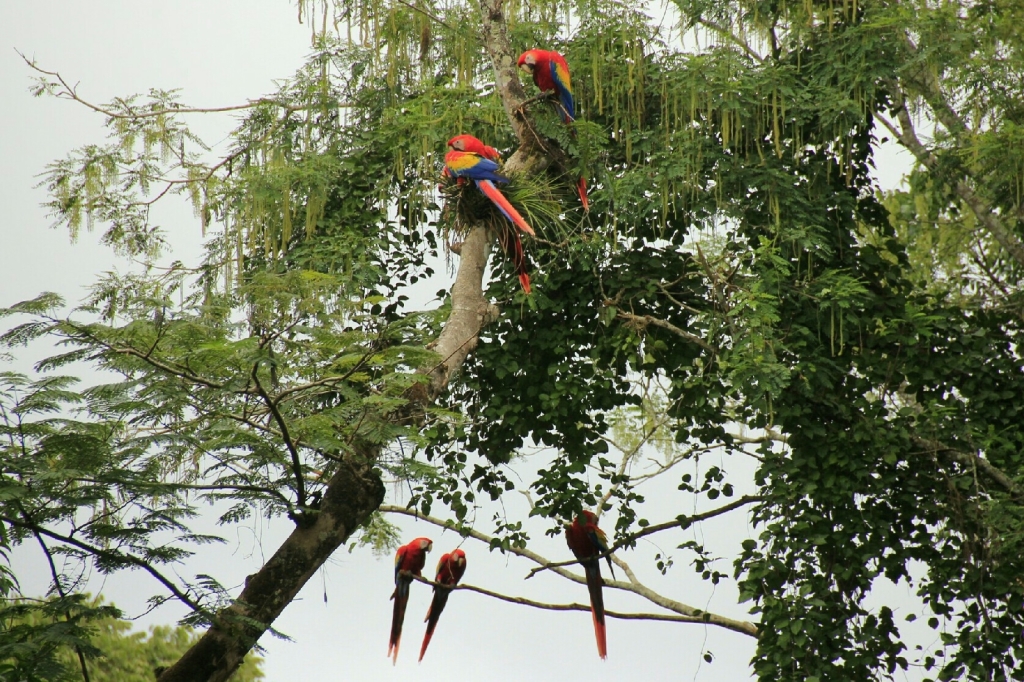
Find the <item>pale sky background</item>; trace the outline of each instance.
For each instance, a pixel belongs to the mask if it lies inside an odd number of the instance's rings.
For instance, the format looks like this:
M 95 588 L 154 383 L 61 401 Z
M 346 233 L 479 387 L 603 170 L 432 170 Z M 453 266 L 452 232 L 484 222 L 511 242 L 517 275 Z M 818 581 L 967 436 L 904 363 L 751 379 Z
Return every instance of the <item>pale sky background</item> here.
M 4 208 L 0 307 L 51 290 L 75 304 L 100 272 L 131 267 L 98 244 L 99 228 L 72 245 L 64 229 L 52 229 L 44 208 L 45 190 L 35 186 L 46 164 L 87 143 L 103 141 L 103 118 L 75 103 L 29 96 L 32 74 L 15 49 L 78 84 L 80 96 L 98 102 L 154 88 L 181 88 L 185 104 L 222 107 L 273 92 L 273 81 L 290 77 L 309 49 L 309 27 L 298 24 L 296 8 L 287 0 L 32 2 L 0 2 L 0 200 Z M 391 557 L 376 558 L 367 550 L 339 550 L 273 626 L 293 641 L 264 636 L 267 680 L 388 680 L 413 675 L 419 680 L 685 680 L 697 682 L 752 679 L 748 667 L 755 643 L 746 636 L 704 625 L 608 620 L 609 659 L 603 662 L 596 655 L 590 613 L 540 611 L 461 591 L 452 595 L 422 665 L 416 663 L 430 591 L 425 585 L 414 584 L 397 667 L 386 656 L 393 582 Z M 675 545 L 692 538 L 703 542 L 720 556 L 733 557 L 740 541 L 752 533 L 742 512 L 662 536 L 623 556 L 646 584 L 671 598 L 741 620 L 749 617 L 729 581 L 715 587 L 699 579 Z M 285 518 L 217 529 L 228 542 L 222 547 L 206 548 L 176 572 L 184 577 L 207 572 L 235 590 L 274 551 L 292 526 Z M 545 573 L 523 583 L 531 563 L 489 552 L 472 539 L 463 545 L 469 557 L 465 582 L 542 601 L 587 603 L 586 588 Z M 143 612 L 145 599 L 161 589 L 140 571 L 103 576 L 94 573 L 90 587 L 132 615 Z M 200 229 L 185 201 L 171 202 L 155 215 L 175 249 L 167 258 L 191 261 L 199 251 Z M 26 593 L 39 595 L 49 582 L 39 552 L 27 545 L 15 553 L 14 564 Z M 457 535 L 403 519 L 404 542 L 422 534 L 435 540 L 426 571 L 431 574 L 438 558 L 459 543 Z M 644 512 L 653 524 L 693 510 L 691 498 L 673 498 L 674 483 L 665 481 L 663 507 Z M 554 561 L 571 558 L 562 537 L 546 538 L 543 524 L 529 525 L 534 549 Z M 234 124 L 231 116 L 195 117 L 195 128 L 212 144 L 223 140 Z M 657 611 L 632 595 L 605 589 L 606 607 L 622 611 Z M 137 621 L 140 628 L 176 621 L 185 610 L 171 604 Z M 906 159 L 891 155 L 879 172 L 886 182 L 896 182 L 906 167 Z M 678 564 L 665 578 L 658 574 L 651 559 L 657 550 L 675 555 Z M 514 492 L 502 500 L 510 518 L 525 518 L 526 500 Z M 724 463 L 739 481 L 752 469 L 750 461 L 705 462 L 699 466 Z M 43 350 L 27 351 L 15 368 L 25 372 Z M 492 508 L 479 511 L 479 530 L 490 533 Z M 401 505 L 406 500 L 400 487 L 391 487 L 387 502 Z M 534 455 L 525 468 L 532 470 L 544 464 L 544 453 Z M 910 592 L 903 585 L 885 594 L 903 600 Z M 701 661 L 704 650 L 715 654 L 712 665 Z M 731 558 L 716 567 L 731 575 Z M 423 287 L 431 295 L 439 288 L 430 282 Z

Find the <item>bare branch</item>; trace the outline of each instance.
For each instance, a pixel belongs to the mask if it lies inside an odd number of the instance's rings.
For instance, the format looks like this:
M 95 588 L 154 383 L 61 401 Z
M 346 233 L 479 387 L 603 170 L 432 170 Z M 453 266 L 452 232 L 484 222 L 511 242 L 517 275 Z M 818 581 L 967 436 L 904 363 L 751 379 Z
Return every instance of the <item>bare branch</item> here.
M 422 14 L 433 21 L 453 31 L 455 30 L 450 25 L 431 13 L 423 9 L 404 0 L 397 0 L 402 4 L 417 12 Z
M 463 583 L 454 587 L 443 585 L 424 577 L 409 574 L 413 579 L 426 584 L 446 589 L 463 590 L 474 592 L 510 603 L 524 605 L 544 610 L 565 611 L 580 611 L 591 612 L 591 606 L 576 603 L 566 604 L 558 604 L 535 601 L 526 598 L 507 595 L 473 585 Z M 704 617 L 699 616 L 689 616 L 647 613 L 624 613 L 606 610 L 604 615 L 614 618 L 628 620 L 644 620 L 695 623 L 705 623 Z
M 46 558 L 54 584 L 54 588 L 62 600 L 66 598 L 66 593 L 61 583 L 60 576 L 56 568 L 51 552 L 38 529 L 33 529 L 32 532 L 43 552 Z M 77 641 L 73 646 L 78 658 L 83 677 L 84 682 L 90 682 L 90 678 L 84 654 Z M 70 610 L 66 609 L 64 614 L 67 622 L 72 623 L 73 619 Z M 22 509 L 22 514 L 26 517 L 26 521 L 31 522 L 31 520 Z
M 1017 502 L 1024 503 L 1024 490 L 1019 486 L 1004 472 L 995 466 L 988 460 L 974 453 L 968 452 L 951 447 L 938 441 L 915 437 L 914 442 L 925 448 L 928 453 L 934 455 L 945 455 L 958 462 L 970 468 L 975 468 L 1010 495 Z
M 59 98 L 72 100 L 92 110 L 114 119 L 125 119 L 132 120 L 178 114 L 211 113 L 221 113 L 245 110 L 269 104 L 293 111 L 303 110 L 310 107 L 289 105 L 271 98 L 261 98 L 242 104 L 217 107 L 171 107 L 162 109 L 137 111 L 121 99 L 120 103 L 129 113 L 117 112 L 84 99 L 78 95 L 76 86 L 70 85 L 59 72 L 44 70 L 20 51 L 15 50 L 30 68 L 39 73 L 57 79 L 63 90 L 54 94 Z M 343 103 L 336 103 L 340 107 L 350 106 Z
M 700 346 L 710 352 L 714 352 L 714 348 L 700 337 L 679 328 L 666 321 L 648 315 L 638 316 L 618 309 L 617 317 L 628 321 L 638 326 L 643 327 L 651 325 L 663 328 L 679 336 Z
M 734 32 L 731 27 L 726 27 L 701 17 L 697 19 L 697 23 L 702 25 L 718 34 L 734 44 L 742 48 L 746 54 L 759 63 L 763 62 L 764 58 L 755 50 L 741 37 Z

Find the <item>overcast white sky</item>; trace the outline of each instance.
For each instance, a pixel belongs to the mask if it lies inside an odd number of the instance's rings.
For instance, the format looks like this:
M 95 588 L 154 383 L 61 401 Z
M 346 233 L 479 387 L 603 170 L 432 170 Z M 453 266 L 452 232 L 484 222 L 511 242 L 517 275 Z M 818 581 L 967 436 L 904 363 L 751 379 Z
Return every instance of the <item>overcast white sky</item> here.
M 99 102 L 153 88 L 182 88 L 184 101 L 197 107 L 234 104 L 274 91 L 273 81 L 293 74 L 309 47 L 309 28 L 298 23 L 295 7 L 287 0 L 176 0 L 107 0 L 103 2 L 0 2 L 0 199 L 4 208 L 0 307 L 51 289 L 75 304 L 102 270 L 129 268 L 97 243 L 99 233 L 85 234 L 72 246 L 65 231 L 52 229 L 44 208 L 45 191 L 34 187 L 46 165 L 81 144 L 101 141 L 105 134 L 100 116 L 70 102 L 29 96 L 32 74 L 15 49 L 77 83 L 81 96 Z M 393 580 L 391 558 L 377 559 L 367 551 L 341 549 L 273 626 L 294 641 L 264 637 L 268 680 L 385 680 L 413 674 L 420 680 L 632 680 L 750 680 L 748 662 L 754 651 L 752 639 L 725 630 L 697 625 L 608 620 L 609 659 L 604 663 L 596 657 L 590 614 L 542 612 L 465 592 L 453 594 L 422 665 L 415 664 L 430 590 L 414 584 L 397 668 L 386 658 Z M 742 514 L 658 539 L 661 548 L 648 544 L 627 558 L 643 580 L 672 598 L 736 618 L 748 617 L 730 584 L 713 589 L 683 564 L 663 579 L 648 558 L 691 538 L 704 541 L 729 557 L 749 530 Z M 183 576 L 210 573 L 226 585 L 237 586 L 274 551 L 291 526 L 280 518 L 270 523 L 225 528 L 227 545 L 205 551 L 177 572 Z M 545 574 L 523 583 L 530 564 L 487 552 L 485 547 L 469 540 L 466 582 L 550 602 L 587 602 L 586 588 Z M 138 572 L 95 577 L 90 587 L 131 614 L 141 613 L 145 598 L 160 591 L 156 583 Z M 199 226 L 183 202 L 157 215 L 175 249 L 169 257 L 188 261 L 198 252 Z M 15 562 L 27 592 L 44 590 L 48 579 L 37 554 L 19 550 Z M 427 570 L 459 540 L 428 525 L 404 523 L 405 540 L 424 534 L 436 542 Z M 531 528 L 536 550 L 556 561 L 570 558 L 562 538 L 545 538 L 542 525 Z M 608 609 L 654 611 L 628 595 L 605 590 Z M 199 124 L 209 143 L 221 140 L 233 124 L 229 116 Z M 169 606 L 139 621 L 142 626 L 174 622 L 184 611 Z M 514 494 L 504 501 L 510 517 L 525 517 L 525 500 Z M 668 504 L 661 516 L 647 514 L 653 523 L 669 519 L 682 511 Z M 490 511 L 480 513 L 480 530 L 491 531 Z M 401 490 L 391 489 L 388 502 L 403 503 Z M 897 178 L 902 168 L 896 161 L 884 170 Z M 700 660 L 706 649 L 716 656 L 713 665 Z M 729 562 L 718 568 L 731 574 Z M 727 466 L 750 467 L 741 461 Z

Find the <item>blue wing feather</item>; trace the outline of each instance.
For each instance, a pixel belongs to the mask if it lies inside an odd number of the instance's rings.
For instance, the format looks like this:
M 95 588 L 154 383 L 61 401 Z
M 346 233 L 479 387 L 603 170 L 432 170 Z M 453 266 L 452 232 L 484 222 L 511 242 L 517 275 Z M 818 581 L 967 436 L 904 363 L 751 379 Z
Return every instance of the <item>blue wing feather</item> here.
M 575 114 L 574 101 L 569 80 L 567 71 L 562 73 L 558 65 L 555 60 L 550 60 L 549 64 L 553 81 L 555 85 L 555 89 L 561 104 L 564 108 L 570 120 L 575 120 Z
M 488 180 L 503 184 L 508 183 L 509 179 L 497 173 L 498 163 L 475 154 L 466 153 L 447 166 L 452 174 L 457 177 L 465 177 L 474 180 Z M 473 165 L 465 165 L 470 157 L 475 157 Z

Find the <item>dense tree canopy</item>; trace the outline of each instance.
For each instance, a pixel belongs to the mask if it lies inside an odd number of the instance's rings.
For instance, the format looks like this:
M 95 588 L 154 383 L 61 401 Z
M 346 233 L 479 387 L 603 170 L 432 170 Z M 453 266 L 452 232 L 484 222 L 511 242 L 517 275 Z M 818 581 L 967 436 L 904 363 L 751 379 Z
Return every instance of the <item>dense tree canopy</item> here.
M 665 8 L 634 2 L 337 2 L 299 2 L 315 33 L 314 55 L 277 93 L 245 105 L 231 154 L 212 161 L 186 124 L 191 111 L 168 91 L 94 105 L 109 122 L 110 140 L 75 151 L 49 168 L 50 208 L 73 233 L 94 222 L 111 246 L 135 257 L 156 258 L 163 243 L 148 206 L 163 195 L 187 195 L 210 239 L 204 261 L 100 279 L 89 304 L 69 313 L 53 294 L 8 307 L 7 347 L 46 337 L 64 345 L 32 378 L 7 372 L 0 395 L 0 538 L 6 548 L 30 541 L 93 563 L 103 572 L 140 567 L 155 578 L 160 599 L 184 601 L 207 633 L 161 680 L 225 680 L 312 574 L 354 533 L 379 548 L 396 543 L 385 514 L 415 513 L 580 583 L 577 565 L 555 565 L 531 549 L 531 533 L 555 532 L 584 507 L 602 512 L 625 577 L 605 584 L 641 596 L 676 621 L 710 623 L 757 640 L 751 671 L 761 680 L 887 680 L 913 667 L 915 679 L 1024 680 L 1024 369 L 1020 350 L 1024 261 L 1024 11 L 1018 2 L 744 2 L 680 0 Z M 734 581 L 753 618 L 743 622 L 678 601 L 673 583 L 645 586 L 627 565 L 636 541 L 728 513 L 749 513 L 754 523 L 727 568 L 696 541 L 655 559 L 664 573 L 691 562 L 705 581 Z M 227 525 L 256 514 L 289 518 L 295 531 L 237 595 L 210 578 L 185 583 L 168 568 L 212 538 L 193 530 L 198 500 L 214 500 Z M 456 132 L 474 133 L 503 152 L 510 196 L 539 233 L 526 243 L 535 291 L 524 297 L 502 249 L 504 224 L 465 188 L 436 189 L 445 141 Z M 552 106 L 515 75 L 516 56 L 535 45 L 558 49 L 570 63 L 579 117 L 571 135 Z M 913 643 L 891 607 L 870 600 L 872 588 L 885 579 L 912 585 L 936 642 Z M 917 164 L 902 189 L 879 188 L 871 169 L 894 144 L 910 151 Z M 433 310 L 409 299 L 446 256 L 459 264 L 456 279 Z M 473 512 L 516 490 L 527 493 L 535 521 L 497 514 L 491 527 Z M 39 92 L 82 101 L 62 77 L 36 64 Z M 106 383 L 82 387 L 62 369 L 82 360 L 105 371 Z M 385 504 L 384 480 L 403 480 L 413 491 L 410 507 Z M 591 179 L 591 211 L 584 214 L 572 186 L 581 171 Z M 647 500 L 642 486 L 654 477 L 673 485 Z

